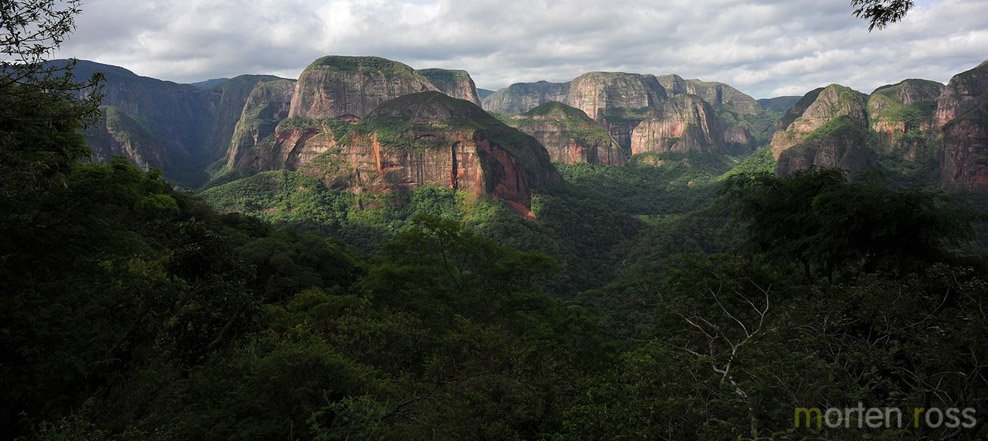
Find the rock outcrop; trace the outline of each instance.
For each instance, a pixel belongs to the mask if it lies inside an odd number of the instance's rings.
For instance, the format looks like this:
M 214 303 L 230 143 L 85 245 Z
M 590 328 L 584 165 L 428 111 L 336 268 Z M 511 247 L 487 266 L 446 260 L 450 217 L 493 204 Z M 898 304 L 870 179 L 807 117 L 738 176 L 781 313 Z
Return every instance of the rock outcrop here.
M 123 68 L 79 60 L 72 72 L 79 79 L 87 78 L 98 71 L 104 75 L 103 120 L 86 130 L 85 135 L 94 161 L 104 161 L 115 155 L 125 155 L 137 166 L 160 168 L 169 179 L 184 187 L 194 188 L 206 181 L 206 166 L 224 157 L 248 95 L 256 84 L 276 78 L 268 76 L 246 75 L 227 80 L 219 80 L 198 85 L 179 84 L 139 76 Z M 65 61 L 54 61 L 57 66 Z
M 261 169 L 292 169 L 320 179 L 332 186 L 347 188 L 357 193 L 382 193 L 428 185 L 437 185 L 490 196 L 522 214 L 531 215 L 531 196 L 534 189 L 560 185 L 561 177 L 552 166 L 546 149 L 535 139 L 502 123 L 469 101 L 454 99 L 435 90 L 403 96 L 382 104 L 364 118 L 350 117 L 320 120 L 291 118 L 281 122 L 270 144 L 256 154 L 253 164 Z
M 870 152 L 866 145 L 868 123 L 865 107 L 865 95 L 840 85 L 831 85 L 825 88 L 812 91 L 791 107 L 779 122 L 778 129 L 772 139 L 772 151 L 777 163 L 776 174 L 787 175 L 799 170 L 814 168 L 836 168 L 844 170 L 852 179 L 870 165 Z
M 678 95 L 669 100 L 658 104 L 634 130 L 631 139 L 631 154 L 676 152 L 723 153 L 725 149 L 724 132 L 712 106 L 696 95 Z
M 523 114 L 509 119 L 508 124 L 532 136 L 545 146 L 552 161 L 568 164 L 583 163 L 622 166 L 627 162 L 625 153 L 617 142 L 604 127 L 580 110 L 558 102 L 551 101 Z
M 803 97 L 799 96 L 781 96 L 777 97 L 757 100 L 758 104 L 764 111 L 776 114 L 783 114 L 787 111 Z
M 640 112 L 653 107 L 667 98 L 666 92 L 655 76 L 636 74 L 609 72 L 591 72 L 579 76 L 570 83 L 566 104 L 583 111 L 592 119 L 600 120 L 608 116 L 625 116 L 627 111 Z
M 298 80 L 290 108 L 289 117 L 319 119 L 335 118 L 346 115 L 365 116 L 383 102 L 408 94 L 438 90 L 430 81 L 405 64 L 376 57 L 327 56 L 314 61 L 303 71 Z
M 687 89 L 690 94 L 698 95 L 716 108 L 725 108 L 746 115 L 757 115 L 761 113 L 762 109 L 756 100 L 752 97 L 726 84 L 718 82 L 712 82 L 697 80 L 689 80 Z
M 988 189 L 988 60 L 977 67 L 957 75 L 952 78 L 939 98 L 936 113 L 936 121 L 943 131 L 943 141 L 941 149 L 941 177 L 945 188 L 959 190 L 972 190 L 983 191 Z
M 867 131 L 861 126 L 860 121 L 854 121 L 849 116 L 844 115 L 828 123 L 824 133 L 819 132 L 814 136 L 808 137 L 797 145 L 784 151 L 777 160 L 776 169 L 776 174 L 782 176 L 789 175 L 799 171 L 817 168 L 832 168 L 842 170 L 849 179 L 854 180 L 863 172 L 873 167 L 873 159 L 871 153 L 866 146 Z
M 552 83 L 543 81 L 532 83 L 519 83 L 513 84 L 490 95 L 483 99 L 483 109 L 489 112 L 496 113 L 519 114 L 526 112 L 550 101 L 566 102 L 569 91 L 570 83 Z
M 441 92 L 454 98 L 466 100 L 471 102 L 478 106 L 483 105 L 477 89 L 475 83 L 467 71 L 463 70 L 433 69 L 424 69 L 416 71 L 421 75 L 427 79 Z
M 923 149 L 935 142 L 938 130 L 934 130 L 934 122 L 936 103 L 945 86 L 934 81 L 910 79 L 897 84 L 880 87 L 870 95 L 867 104 L 867 110 L 870 128 L 876 133 L 879 146 L 887 152 L 901 152 L 907 159 L 915 160 Z
M 288 118 L 292 98 L 294 94 L 296 82 L 292 80 L 276 80 L 258 84 L 254 87 L 244 105 L 239 119 L 234 130 L 227 154 L 227 167 L 232 170 L 244 171 L 253 168 L 266 168 L 268 161 L 257 158 L 255 151 L 262 143 L 272 144 L 272 138 L 279 123 Z
M 867 117 L 865 111 L 864 95 L 846 87 L 834 84 L 822 89 L 815 90 L 794 105 L 780 121 L 780 127 L 773 137 L 772 142 L 773 155 L 777 160 L 785 150 L 797 145 L 809 135 L 839 117 L 846 116 L 853 122 L 863 127 L 867 127 Z

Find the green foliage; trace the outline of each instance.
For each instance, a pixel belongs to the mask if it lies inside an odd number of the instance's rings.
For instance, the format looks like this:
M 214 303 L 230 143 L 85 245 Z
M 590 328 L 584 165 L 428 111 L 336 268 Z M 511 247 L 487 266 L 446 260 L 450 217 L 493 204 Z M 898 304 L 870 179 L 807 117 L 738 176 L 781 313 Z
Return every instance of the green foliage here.
M 802 265 L 806 277 L 826 276 L 829 281 L 838 273 L 850 267 L 897 272 L 910 271 L 942 257 L 947 244 L 970 239 L 972 235 L 971 218 L 963 211 L 949 205 L 950 199 L 945 195 L 920 189 L 890 190 L 876 183 L 848 184 L 838 171 L 800 172 L 790 177 L 778 178 L 768 175 L 738 175 L 729 179 L 722 192 L 722 200 L 738 218 L 746 222 L 750 246 L 782 261 L 797 262 Z
M 771 148 L 763 148 L 744 158 L 728 171 L 719 177 L 718 180 L 724 180 L 736 175 L 748 174 L 747 175 L 763 174 L 767 173 L 770 174 L 774 173 L 776 166 L 776 162 L 772 154 Z
M 387 76 L 412 77 L 416 75 L 415 71 L 408 66 L 398 62 L 378 57 L 330 56 L 326 56 L 313 61 L 306 69 L 310 69 L 320 67 L 325 67 L 337 71 L 345 73 L 382 74 Z

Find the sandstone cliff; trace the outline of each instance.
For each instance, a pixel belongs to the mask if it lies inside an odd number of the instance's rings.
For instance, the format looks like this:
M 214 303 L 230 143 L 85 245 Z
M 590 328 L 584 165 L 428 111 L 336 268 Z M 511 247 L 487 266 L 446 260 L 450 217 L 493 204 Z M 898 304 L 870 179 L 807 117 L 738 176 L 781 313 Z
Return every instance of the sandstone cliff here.
M 669 100 L 658 104 L 634 130 L 631 139 L 631 150 L 633 155 L 645 153 L 683 152 L 720 153 L 725 152 L 724 132 L 712 106 L 696 95 L 678 95 Z
M 877 135 L 878 145 L 886 151 L 900 153 L 909 159 L 916 159 L 927 147 L 935 142 L 938 130 L 935 130 L 934 118 L 936 101 L 944 89 L 942 84 L 932 81 L 909 79 L 896 84 L 880 87 L 870 95 L 867 104 L 867 109 L 870 127 Z
M 710 104 L 716 109 L 724 108 L 745 115 L 759 115 L 763 110 L 755 99 L 726 84 L 718 82 L 709 82 L 696 79 L 686 80 L 677 75 L 664 75 L 659 77 L 659 80 L 669 95 L 677 95 L 688 94 L 698 96 Z
M 578 109 L 553 101 L 551 101 L 521 115 L 513 117 L 507 123 L 532 136 L 545 146 L 552 161 L 569 164 L 582 163 L 622 166 L 626 164 L 626 156 L 621 147 L 605 128 Z
M 441 92 L 454 98 L 466 100 L 471 102 L 478 106 L 482 105 L 475 83 L 467 71 L 461 70 L 433 69 L 424 69 L 416 71 L 421 75 L 427 79 Z
M 552 166 L 545 148 L 534 138 L 505 125 L 468 101 L 455 99 L 438 92 L 425 92 L 403 96 L 382 104 L 364 118 L 322 119 L 289 118 L 280 123 L 270 143 L 257 150 L 253 164 L 259 169 L 292 169 L 320 179 L 332 186 L 347 188 L 357 193 L 380 193 L 427 185 L 438 185 L 490 196 L 522 214 L 530 215 L 531 196 L 534 189 L 559 185 L 562 179 Z
M 854 123 L 863 127 L 867 127 L 867 119 L 865 108 L 864 96 L 860 93 L 839 85 L 831 85 L 823 89 L 811 92 L 791 108 L 779 123 L 779 129 L 773 137 L 772 142 L 773 155 L 777 160 L 785 150 L 797 145 L 813 132 L 841 116 L 846 116 Z
M 936 114 L 937 122 L 943 129 L 943 141 L 941 149 L 941 177 L 945 188 L 952 189 L 985 191 L 988 187 L 988 60 L 974 69 L 964 72 L 953 77 L 939 98 Z
M 319 119 L 334 118 L 346 115 L 364 116 L 385 101 L 404 95 L 420 92 L 438 90 L 427 79 L 408 66 L 401 63 L 376 57 L 327 56 L 314 61 L 303 71 L 298 80 L 290 108 L 289 117 Z
M 782 176 L 789 175 L 795 172 L 815 168 L 833 168 L 842 170 L 849 179 L 856 179 L 863 172 L 875 166 L 871 152 L 866 146 L 867 133 L 858 121 L 853 121 L 850 116 L 843 115 L 829 122 L 825 126 L 804 139 L 797 145 L 784 151 L 777 160 L 776 174 Z
M 569 83 L 551 83 L 543 81 L 532 83 L 519 83 L 513 84 L 490 95 L 483 99 L 483 109 L 489 112 L 496 113 L 521 114 L 550 101 L 565 102 L 569 91 Z
M 636 74 L 609 72 L 590 72 L 575 78 L 570 84 L 566 104 L 584 111 L 590 118 L 599 120 L 609 116 L 624 116 L 628 110 L 635 111 L 640 111 L 654 106 L 667 98 L 666 92 L 655 76 Z
M 227 167 L 232 170 L 243 171 L 247 169 L 267 166 L 266 161 L 259 160 L 255 155 L 256 148 L 265 142 L 271 143 L 270 138 L 275 135 L 275 130 L 280 122 L 288 117 L 292 97 L 294 93 L 296 82 L 292 80 L 276 80 L 258 84 L 253 88 L 242 109 L 240 117 L 233 132 L 226 159 Z
M 811 92 L 793 106 L 779 122 L 779 128 L 772 139 L 772 152 L 777 161 L 776 173 L 782 175 L 811 168 L 837 168 L 843 170 L 852 178 L 871 165 L 871 154 L 866 145 L 868 123 L 865 108 L 864 95 L 843 86 L 833 85 Z

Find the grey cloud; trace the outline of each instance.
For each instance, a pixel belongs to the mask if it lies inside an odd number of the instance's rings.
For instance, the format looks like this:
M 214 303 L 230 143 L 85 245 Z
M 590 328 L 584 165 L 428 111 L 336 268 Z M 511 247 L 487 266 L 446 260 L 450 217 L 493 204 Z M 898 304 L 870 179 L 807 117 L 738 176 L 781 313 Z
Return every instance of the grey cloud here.
M 380 55 L 417 67 L 467 68 L 481 87 L 496 88 L 520 81 L 566 81 L 588 70 L 617 70 L 658 74 L 677 73 L 686 77 L 728 82 L 757 97 L 800 93 L 835 81 L 868 92 L 883 84 L 915 76 L 941 81 L 988 58 L 988 3 L 980 0 L 940 0 L 916 8 L 904 21 L 884 31 L 867 33 L 865 23 L 851 16 L 848 3 L 811 0 L 635 0 L 619 3 L 590 0 L 439 0 L 427 1 L 343 0 L 250 0 L 245 2 L 181 0 L 90 0 L 79 20 L 79 29 L 60 54 L 121 65 L 138 73 L 175 81 L 191 81 L 249 73 L 272 73 L 294 78 L 311 60 L 325 54 Z

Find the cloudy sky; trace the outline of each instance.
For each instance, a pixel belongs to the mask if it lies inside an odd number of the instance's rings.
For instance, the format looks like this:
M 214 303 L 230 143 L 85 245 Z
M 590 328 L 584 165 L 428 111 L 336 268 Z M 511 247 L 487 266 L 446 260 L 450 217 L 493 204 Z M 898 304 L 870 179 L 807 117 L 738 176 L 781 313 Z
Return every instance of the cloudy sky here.
M 83 0 L 83 14 L 77 18 L 78 28 L 58 55 L 122 66 L 142 75 L 179 82 L 192 82 L 247 73 L 267 73 L 295 79 L 307 64 L 322 55 L 375 55 L 401 61 L 416 68 L 434 67 L 468 69 L 480 88 L 496 89 L 512 83 L 542 80 L 567 81 L 584 72 L 599 70 L 661 74 L 677 73 L 685 77 L 726 82 L 757 98 L 801 94 L 820 85 L 840 83 L 868 93 L 878 86 L 913 77 L 943 81 L 988 59 L 988 0 L 920 0 L 903 22 L 869 33 L 865 22 L 852 16 L 849 0 L 631 0 L 622 2 L 590 0 Z

